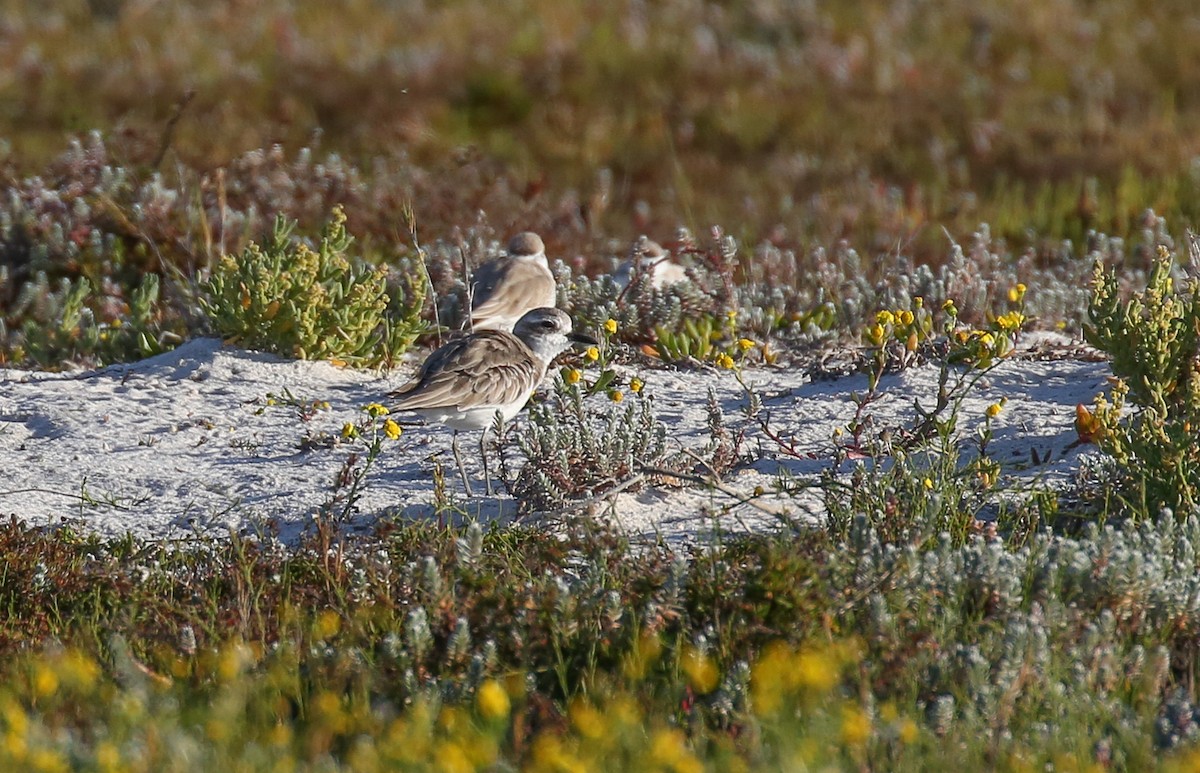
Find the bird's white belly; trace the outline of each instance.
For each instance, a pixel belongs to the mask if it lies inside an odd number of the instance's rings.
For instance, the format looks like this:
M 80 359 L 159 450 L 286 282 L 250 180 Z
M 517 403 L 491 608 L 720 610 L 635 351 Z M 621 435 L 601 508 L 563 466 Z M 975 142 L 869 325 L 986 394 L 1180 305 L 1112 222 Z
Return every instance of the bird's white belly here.
M 528 399 L 528 394 L 522 400 L 506 405 L 483 406 L 462 410 L 454 408 L 426 409 L 418 412 L 430 420 L 442 423 L 454 430 L 462 431 L 483 429 L 492 426 L 495 416 L 499 412 L 506 423 L 512 420 L 524 406 Z

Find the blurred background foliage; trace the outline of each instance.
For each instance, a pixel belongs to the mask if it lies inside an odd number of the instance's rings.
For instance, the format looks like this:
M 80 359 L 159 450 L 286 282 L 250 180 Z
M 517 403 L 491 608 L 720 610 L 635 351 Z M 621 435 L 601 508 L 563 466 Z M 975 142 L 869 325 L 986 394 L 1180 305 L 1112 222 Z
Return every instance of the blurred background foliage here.
M 367 175 L 394 172 L 396 159 L 452 184 L 414 206 L 434 234 L 481 207 L 505 230 L 541 211 L 557 248 L 583 248 L 586 234 L 670 234 L 680 223 L 698 231 L 720 222 L 744 240 L 793 245 L 852 236 L 859 248 L 912 250 L 945 256 L 941 225 L 958 232 L 988 221 L 994 234 L 1010 238 L 1080 238 L 1092 227 L 1119 236 L 1132 230 L 1142 209 L 1194 221 L 1200 203 L 1200 8 L 1187 0 L 1088 0 L 757 2 L 523 0 L 504 4 L 349 1 L 334 3 L 120 0 L 0 4 L 0 135 L 11 141 L 10 164 L 30 172 L 61 152 L 68 136 L 102 130 L 123 165 L 213 171 L 249 151 L 281 143 L 290 154 L 305 146 L 336 153 Z M 501 209 L 494 207 L 497 186 L 512 194 Z

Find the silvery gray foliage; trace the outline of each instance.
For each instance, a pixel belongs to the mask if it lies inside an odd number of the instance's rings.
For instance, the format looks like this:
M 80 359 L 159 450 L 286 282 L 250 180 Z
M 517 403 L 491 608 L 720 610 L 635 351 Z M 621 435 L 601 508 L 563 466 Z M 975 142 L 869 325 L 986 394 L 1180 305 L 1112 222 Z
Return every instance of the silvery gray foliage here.
M 477 568 L 482 557 L 483 551 L 483 529 L 477 521 L 473 521 L 468 525 L 465 537 L 457 538 L 455 543 L 457 560 L 460 565 L 469 568 Z
M 978 640 L 932 651 L 924 688 L 935 696 L 926 703 L 930 728 L 944 734 L 955 722 L 987 723 L 1022 706 L 1025 711 L 1051 717 L 1064 701 L 1098 715 L 1135 721 L 1124 692 L 1133 678 L 1145 678 L 1159 690 L 1170 674 L 1170 649 L 1158 644 L 1165 635 L 1177 642 L 1192 641 L 1200 634 L 1200 575 L 1195 546 L 1200 538 L 1200 519 L 1110 526 L 1091 525 L 1077 538 L 1041 532 L 1015 550 L 998 540 L 977 537 L 958 547 L 946 537 L 922 554 L 910 545 L 883 544 L 863 517 L 855 523 L 833 563 L 834 578 L 850 588 L 879 589 L 868 593 L 852 627 L 882 641 L 900 640 L 920 629 L 938 639 L 960 630 L 980 630 Z M 1165 709 L 1157 734 L 1161 744 L 1172 745 L 1193 736 L 1200 711 L 1179 699 Z
M 656 416 L 649 397 L 632 399 L 622 404 L 610 404 L 603 412 L 585 406 L 582 392 L 555 395 L 542 404 L 530 406 L 527 426 L 517 437 L 517 445 L 527 460 L 513 486 L 513 492 L 524 511 L 558 510 L 571 500 L 591 497 L 624 483 L 640 472 L 642 466 L 658 466 L 666 455 L 666 427 Z

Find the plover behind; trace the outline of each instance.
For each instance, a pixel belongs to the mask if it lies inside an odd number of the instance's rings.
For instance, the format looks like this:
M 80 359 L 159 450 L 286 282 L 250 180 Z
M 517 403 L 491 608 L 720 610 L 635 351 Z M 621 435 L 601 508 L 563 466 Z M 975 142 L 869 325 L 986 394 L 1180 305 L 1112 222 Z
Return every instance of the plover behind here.
M 507 422 L 519 412 L 542 381 L 551 362 L 575 342 L 594 343 L 590 338 L 573 333 L 571 320 L 565 312 L 552 308 L 536 308 L 525 313 L 517 322 L 513 331 L 481 330 L 450 341 L 429 355 L 412 381 L 387 395 L 395 401 L 388 407 L 392 410 L 411 411 L 450 427 L 454 433 L 452 446 L 461 479 L 468 496 L 472 494 L 457 443 L 458 431 L 482 430 L 480 448 L 488 494 L 492 493 L 485 448 L 486 434 L 498 415 Z
M 671 259 L 670 253 L 657 243 L 642 236 L 633 247 L 629 258 L 622 262 L 613 275 L 614 282 L 623 292 L 633 280 L 635 274 L 640 274 L 655 290 L 660 290 L 670 285 L 688 280 L 685 269 Z
M 505 256 L 484 263 L 476 269 L 471 281 L 471 314 L 464 327 L 474 332 L 489 330 L 512 331 L 516 322 L 529 310 L 544 307 L 555 307 L 557 298 L 555 280 L 549 268 L 542 239 L 536 233 L 524 232 L 513 237 L 508 243 Z

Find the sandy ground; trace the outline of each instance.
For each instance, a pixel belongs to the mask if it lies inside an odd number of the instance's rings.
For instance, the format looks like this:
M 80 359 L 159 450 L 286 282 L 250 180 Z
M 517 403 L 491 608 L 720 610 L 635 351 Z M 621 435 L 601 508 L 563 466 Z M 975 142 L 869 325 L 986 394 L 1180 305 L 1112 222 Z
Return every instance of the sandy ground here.
M 0 369 L 0 511 L 37 524 L 62 523 L 107 535 L 133 534 L 155 540 L 259 530 L 273 524 L 285 539 L 298 533 L 331 496 L 333 483 L 348 454 L 362 445 L 300 449 L 305 436 L 339 432 L 344 423 L 362 417 L 362 408 L 405 380 L 407 369 L 386 375 L 338 368 L 327 363 L 290 361 L 228 347 L 213 339 L 197 339 L 158 357 L 92 372 L 63 374 Z M 745 449 L 759 457 L 751 466 L 726 477 L 724 491 L 699 487 L 645 490 L 622 495 L 597 510 L 631 533 L 683 540 L 710 532 L 767 528 L 783 519 L 811 519 L 821 516 L 820 496 L 760 498 L 754 505 L 738 503 L 737 495 L 761 486 L 769 490 L 780 474 L 808 480 L 832 464 L 834 430 L 855 416 L 849 393 L 866 388 L 864 376 L 812 383 L 799 371 L 758 369 L 745 372 L 745 380 L 760 393 L 772 427 L 792 437 L 801 459 L 783 455 L 744 412 L 746 394 L 730 372 L 640 371 L 674 445 L 693 449 L 706 443 L 705 395 L 712 388 L 732 429 L 746 429 Z M 1102 362 L 1061 359 L 1048 361 L 1010 360 L 982 379 L 964 402 L 959 431 L 968 437 L 989 404 L 1007 396 L 991 449 L 1010 483 L 1062 483 L 1079 467 L 1082 451 L 1072 448 L 1074 407 L 1103 390 L 1110 369 Z M 438 426 L 407 427 L 401 440 L 388 444 L 368 478 L 350 528 L 364 528 L 385 517 L 431 517 L 433 492 L 431 455 L 444 454 L 450 488 L 467 517 L 508 519 L 517 509 L 509 496 L 464 498 L 448 452 L 450 434 Z M 930 407 L 937 390 L 937 369 L 928 365 L 884 378 L 885 395 L 870 409 L 880 424 L 911 424 L 914 398 Z M 294 407 L 266 405 L 267 394 L 286 390 L 300 400 L 327 400 L 330 407 L 304 422 Z M 479 474 L 477 455 L 468 453 L 469 471 Z M 463 450 L 474 449 L 474 438 L 464 437 Z

